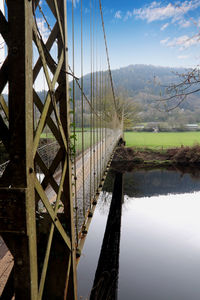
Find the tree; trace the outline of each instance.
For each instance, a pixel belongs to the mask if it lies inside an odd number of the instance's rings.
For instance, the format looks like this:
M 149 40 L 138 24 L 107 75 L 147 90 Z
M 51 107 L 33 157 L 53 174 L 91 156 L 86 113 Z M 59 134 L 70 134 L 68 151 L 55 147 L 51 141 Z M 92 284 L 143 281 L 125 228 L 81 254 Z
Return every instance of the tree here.
M 160 108 L 164 108 L 164 110 L 169 112 L 170 111 L 178 107 L 182 102 L 186 100 L 189 95 L 196 93 L 200 91 L 200 70 L 199 66 L 195 67 L 195 68 L 187 70 L 183 73 L 180 73 L 176 72 L 175 74 L 177 77 L 177 83 L 173 83 L 168 85 L 169 86 L 165 86 L 165 96 L 163 97 L 161 93 L 161 99 L 158 100 Z
M 134 98 L 128 97 L 128 96 L 126 92 L 121 88 L 116 91 L 116 104 L 117 114 L 120 119 L 123 120 L 123 124 L 124 130 L 131 130 L 134 125 L 135 124 L 139 122 L 139 113 L 141 110 L 141 106 L 132 99 Z M 113 117 L 114 111 L 113 106 L 114 108 L 114 102 L 112 101 L 113 97 L 111 91 L 107 91 L 106 95 L 102 102 L 102 110 L 104 114 L 104 116 L 108 121 L 112 119 Z
M 177 79 L 177 83 L 172 83 L 165 87 L 165 97 L 163 97 L 159 100 L 160 104 L 164 104 L 165 111 L 169 111 L 174 109 L 178 107 L 181 103 L 185 101 L 189 95 L 191 95 L 200 91 L 200 67 L 198 64 L 196 67 L 188 69 L 185 72 L 181 73 L 176 72 L 175 74 Z M 197 30 L 197 33 L 190 37 L 184 39 L 184 44 L 182 44 L 182 47 L 188 47 L 188 45 L 193 44 L 194 41 L 199 43 L 200 37 L 200 29 L 199 22 L 194 20 L 193 18 L 190 18 L 190 22 L 192 22 L 195 26 Z M 176 6 L 180 11 L 180 12 L 185 13 L 184 9 L 185 8 L 179 4 L 181 3 L 177 3 Z
M 134 102 L 133 98 L 127 96 L 127 93 L 121 89 L 117 93 L 117 106 L 118 114 L 122 116 L 123 120 L 124 131 L 125 130 L 131 130 L 134 125 L 140 121 L 139 114 L 139 113 L 141 110 L 141 106 L 137 103 Z

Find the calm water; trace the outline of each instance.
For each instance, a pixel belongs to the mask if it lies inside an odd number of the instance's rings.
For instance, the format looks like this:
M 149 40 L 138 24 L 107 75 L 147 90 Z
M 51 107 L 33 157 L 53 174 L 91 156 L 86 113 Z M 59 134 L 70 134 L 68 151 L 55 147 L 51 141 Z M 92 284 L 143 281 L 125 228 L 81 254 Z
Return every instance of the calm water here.
M 110 298 L 106 298 L 106 293 L 103 289 L 99 289 L 103 297 L 97 297 L 98 300 L 114 299 L 159 300 L 200 300 L 200 180 L 187 174 L 182 175 L 177 172 L 157 170 L 159 171 L 127 173 L 124 177 L 124 198 L 122 209 L 114 207 L 117 212 L 116 218 L 111 214 L 111 224 L 113 235 L 106 226 L 112 195 L 104 192 L 97 206 L 89 231 L 78 268 L 79 299 L 89 299 L 90 292 L 93 286 L 97 266 L 103 266 L 103 274 L 100 279 L 107 278 L 108 282 L 107 291 L 109 286 L 116 290 Z M 105 248 L 101 251 L 105 230 L 107 238 L 112 241 L 106 255 Z M 105 266 L 109 269 L 105 273 Z M 102 257 L 99 262 L 100 252 Z

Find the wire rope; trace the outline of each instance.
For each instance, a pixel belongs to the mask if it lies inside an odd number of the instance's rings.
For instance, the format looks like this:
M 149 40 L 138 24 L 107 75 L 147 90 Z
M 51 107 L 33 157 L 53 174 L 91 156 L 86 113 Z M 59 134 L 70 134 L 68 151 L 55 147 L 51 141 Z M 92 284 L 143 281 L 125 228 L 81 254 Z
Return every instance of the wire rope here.
M 77 185 L 77 177 L 76 158 L 76 116 L 75 97 L 75 80 L 73 77 L 72 86 L 72 93 L 73 113 L 73 133 L 72 137 L 73 141 L 73 158 L 74 178 L 74 198 L 75 202 L 76 220 L 76 233 L 77 243 L 78 241 L 78 212 Z M 74 26 L 75 28 L 74 21 L 74 0 L 72 0 L 72 65 L 73 75 L 75 72 L 75 43 Z
M 111 87 L 113 96 L 114 104 L 116 112 L 117 112 L 117 106 L 115 94 L 113 81 L 112 76 L 112 74 L 110 64 L 109 54 L 108 52 L 107 41 L 105 29 L 103 14 L 101 0 L 99 0 L 100 13 L 101 15 L 102 27 L 104 36 L 104 40 L 106 51 L 107 60 L 109 76 L 110 78 Z
M 98 91 L 98 56 L 98 29 L 97 31 L 98 26 L 97 9 L 95 10 L 96 16 L 96 36 L 96 89 L 95 102 L 96 110 L 98 110 L 98 96 L 99 98 Z M 98 120 L 96 119 L 96 144 L 95 148 L 97 149 L 96 158 L 96 175 L 97 173 L 96 180 L 96 185 L 98 188 L 99 178 L 99 143 L 99 126 L 100 116 Z M 97 8 L 97 5 L 96 6 Z
M 82 176 L 83 184 L 82 182 L 83 188 L 83 211 L 84 219 L 86 214 L 85 209 L 85 172 L 84 155 L 84 117 L 84 102 L 83 93 L 82 91 L 81 93 L 81 120 L 82 138 Z M 83 85 L 83 0 L 81 0 L 81 90 L 83 91 L 84 90 Z
M 93 98 L 93 105 L 95 108 L 95 91 L 94 87 L 95 79 L 95 29 L 95 0 L 93 0 L 93 17 L 92 21 L 93 31 L 93 42 L 92 46 L 93 50 L 93 63 L 92 68 L 93 78 L 92 82 L 93 90 L 92 100 Z M 95 196 L 96 188 L 96 181 L 95 183 L 96 175 L 96 162 L 95 157 L 96 157 L 95 153 L 96 149 L 95 144 L 96 144 L 95 137 L 95 116 L 93 113 L 93 121 L 92 125 L 93 129 L 93 193 Z
M 90 0 L 90 66 L 91 70 L 90 77 L 90 104 L 91 102 L 90 111 L 90 207 L 91 209 L 92 199 L 93 198 L 92 191 L 92 160 L 93 162 L 92 157 L 93 153 L 92 150 L 92 137 L 93 139 L 92 128 L 93 119 L 92 110 L 92 97 L 93 93 L 92 86 L 92 66 L 92 0 Z

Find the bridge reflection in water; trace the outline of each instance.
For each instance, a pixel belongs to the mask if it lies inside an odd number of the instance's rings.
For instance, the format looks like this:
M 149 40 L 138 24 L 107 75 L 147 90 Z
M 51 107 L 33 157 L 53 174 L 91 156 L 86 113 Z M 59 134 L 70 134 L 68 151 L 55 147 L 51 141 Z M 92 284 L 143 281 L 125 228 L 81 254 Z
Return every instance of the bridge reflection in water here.
M 120 243 L 121 221 L 121 217 L 123 198 L 123 188 L 122 186 L 123 176 L 121 173 L 117 173 L 115 179 L 111 204 L 104 236 L 100 255 L 94 281 L 93 286 L 90 297 L 90 300 L 110 300 L 108 299 L 116 300 L 117 298 L 118 277 L 119 271 L 119 259 Z

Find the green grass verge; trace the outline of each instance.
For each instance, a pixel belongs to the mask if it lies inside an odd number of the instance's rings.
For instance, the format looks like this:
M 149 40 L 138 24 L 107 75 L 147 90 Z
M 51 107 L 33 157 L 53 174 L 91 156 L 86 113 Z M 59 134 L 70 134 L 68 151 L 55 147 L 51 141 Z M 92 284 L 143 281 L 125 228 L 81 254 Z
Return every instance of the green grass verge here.
M 149 132 L 125 132 L 124 135 L 127 147 L 131 147 L 144 148 L 144 147 L 152 149 L 167 148 L 180 147 L 181 145 L 188 146 L 194 146 L 192 145 L 199 143 L 200 145 L 200 132 L 163 132 L 159 133 Z

